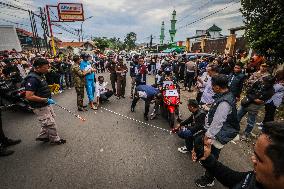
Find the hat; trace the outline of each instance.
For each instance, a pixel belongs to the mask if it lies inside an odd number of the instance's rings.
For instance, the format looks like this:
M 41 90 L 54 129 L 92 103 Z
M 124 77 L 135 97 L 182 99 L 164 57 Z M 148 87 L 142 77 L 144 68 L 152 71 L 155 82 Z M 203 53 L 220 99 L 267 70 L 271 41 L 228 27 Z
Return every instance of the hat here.
M 39 67 L 44 65 L 49 64 L 48 60 L 47 60 L 43 58 L 39 58 L 35 59 L 33 66 L 34 67 Z

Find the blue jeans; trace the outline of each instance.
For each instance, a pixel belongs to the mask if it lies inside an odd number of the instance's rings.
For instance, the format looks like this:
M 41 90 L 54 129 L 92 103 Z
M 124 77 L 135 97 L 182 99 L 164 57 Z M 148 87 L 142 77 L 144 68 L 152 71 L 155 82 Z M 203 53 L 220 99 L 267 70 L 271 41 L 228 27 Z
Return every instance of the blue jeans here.
M 59 82 L 60 86 L 60 90 L 63 90 L 64 89 L 63 85 L 64 87 L 65 78 L 65 74 L 60 74 L 60 82 L 59 80 L 60 84 Z
M 237 116 L 239 123 L 245 114 L 246 115 L 248 112 L 247 122 L 247 126 L 245 130 L 245 134 L 248 134 L 252 132 L 256 119 L 257 113 L 259 112 L 255 111 L 250 111 L 246 108 L 242 106 L 241 106 L 237 113 Z
M 181 130 L 178 132 L 178 136 L 183 139 L 185 139 L 185 144 L 188 151 L 191 151 L 193 148 L 193 134 L 190 129 L 184 129 L 186 130 Z

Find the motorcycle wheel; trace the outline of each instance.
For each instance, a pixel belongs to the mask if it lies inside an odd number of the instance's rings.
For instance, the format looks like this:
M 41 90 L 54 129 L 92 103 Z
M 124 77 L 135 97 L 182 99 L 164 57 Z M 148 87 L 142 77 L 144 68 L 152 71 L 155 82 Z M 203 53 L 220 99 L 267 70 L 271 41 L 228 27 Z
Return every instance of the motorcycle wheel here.
M 172 129 L 173 128 L 175 124 L 175 113 L 169 113 L 168 119 L 169 125 Z

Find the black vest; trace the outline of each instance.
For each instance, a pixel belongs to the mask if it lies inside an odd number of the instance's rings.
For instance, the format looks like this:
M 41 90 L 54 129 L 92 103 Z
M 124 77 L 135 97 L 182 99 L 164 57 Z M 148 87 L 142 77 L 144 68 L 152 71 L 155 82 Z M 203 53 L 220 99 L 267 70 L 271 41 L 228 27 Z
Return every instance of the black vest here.
M 209 125 L 212 123 L 214 115 L 220 103 L 225 101 L 226 102 L 231 106 L 232 110 L 232 111 L 227 117 L 226 121 L 224 122 L 222 127 L 215 137 L 223 145 L 227 143 L 236 137 L 239 132 L 240 128 L 240 126 L 237 117 L 237 111 L 235 102 L 235 98 L 233 94 L 231 92 L 227 92 L 227 93 L 217 95 L 215 101 L 210 109 L 208 113 L 208 121 Z
M 47 83 L 43 75 L 42 76 L 35 72 L 31 71 L 24 80 L 25 83 L 29 78 L 36 78 L 39 82 L 38 88 L 36 90 L 34 94 L 37 96 L 44 98 L 50 98 L 51 96 L 50 88 L 49 88 Z M 47 103 L 41 102 L 35 102 L 29 101 L 30 105 L 34 108 L 38 108 L 42 107 L 47 106 Z

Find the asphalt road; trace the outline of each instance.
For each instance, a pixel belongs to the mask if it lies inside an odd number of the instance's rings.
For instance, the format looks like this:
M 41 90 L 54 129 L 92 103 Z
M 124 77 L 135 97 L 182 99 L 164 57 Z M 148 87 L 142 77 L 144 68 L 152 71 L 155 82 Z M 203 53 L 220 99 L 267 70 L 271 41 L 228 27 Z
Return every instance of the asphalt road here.
M 11 157 L 0 158 L 0 189 L 20 189 L 91 188 L 102 189 L 106 188 L 155 189 L 165 188 L 170 189 L 186 189 L 197 188 L 193 181 L 204 173 L 204 169 L 197 163 L 192 163 L 190 154 L 182 154 L 176 149 L 184 145 L 183 141 L 176 136 L 162 130 L 147 126 L 101 109 L 95 112 L 91 110 L 79 114 L 88 120 L 84 122 L 80 121 L 61 109 L 54 107 L 57 115 L 56 120 L 60 136 L 67 139 L 67 143 L 59 146 L 53 146 L 34 141 L 40 129 L 35 115 L 21 112 L 3 112 L 3 119 L 4 130 L 9 137 L 22 139 L 22 143 L 10 148 L 16 151 Z M 238 170 L 250 170 L 250 165 L 245 144 L 241 143 L 234 144 L 230 143 L 222 150 L 220 160 L 231 167 Z M 130 79 L 128 77 L 127 98 L 119 100 L 113 97 L 102 106 L 118 113 L 143 121 L 144 102 L 140 100 L 134 113 L 130 112 L 131 99 L 129 97 Z M 76 91 L 72 89 L 54 97 L 58 104 L 76 112 Z M 147 122 L 169 130 L 168 124 L 163 118 Z M 186 98 L 194 96 L 194 93 L 182 92 L 182 98 L 185 103 Z M 184 102 L 181 108 L 184 118 L 189 115 Z M 223 189 L 222 185 L 216 181 L 214 189 Z M 108 74 L 103 74 L 106 78 L 108 81 Z M 149 81 L 154 81 L 152 76 Z

